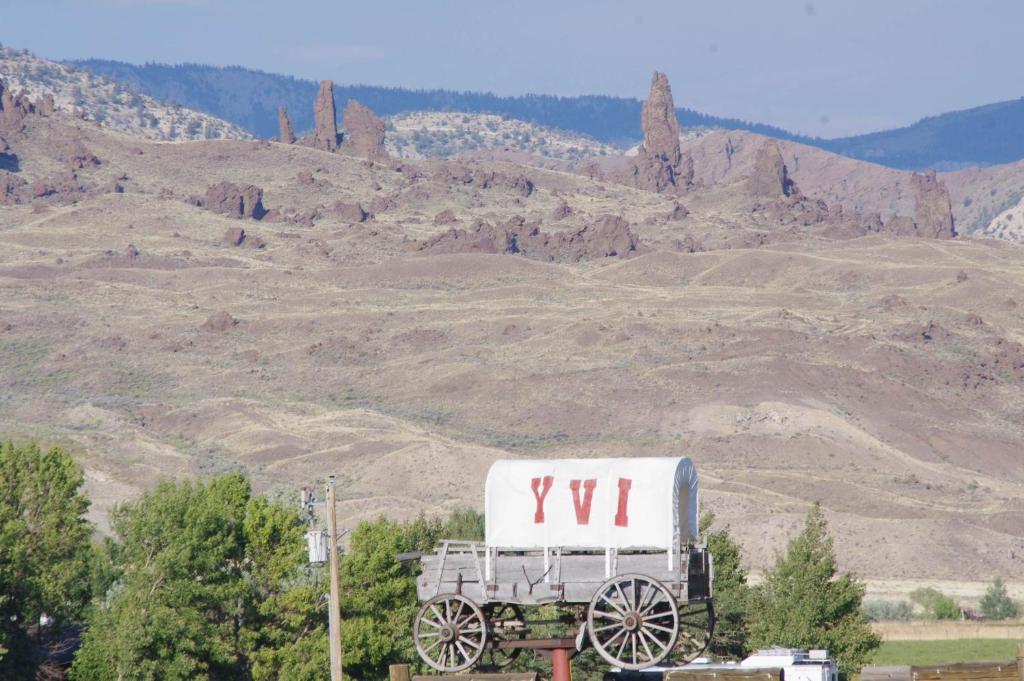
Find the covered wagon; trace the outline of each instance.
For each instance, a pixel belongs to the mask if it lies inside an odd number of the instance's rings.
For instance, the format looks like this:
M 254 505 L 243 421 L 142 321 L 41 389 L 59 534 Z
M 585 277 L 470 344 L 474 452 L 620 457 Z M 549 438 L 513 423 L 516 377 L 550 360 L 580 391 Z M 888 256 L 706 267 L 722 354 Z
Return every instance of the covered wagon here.
M 590 643 L 608 663 L 626 669 L 644 669 L 670 657 L 681 663 L 699 655 L 708 644 L 714 624 L 711 557 L 698 541 L 698 486 L 696 469 L 689 457 L 558 460 L 501 460 L 492 464 L 485 485 L 486 536 L 484 543 L 444 540 L 435 554 L 422 556 L 417 595 L 423 603 L 414 624 L 415 645 L 424 661 L 439 671 L 454 672 L 484 663 L 501 666 L 527 646 L 531 623 L 524 616 L 524 608 L 549 604 L 572 611 L 560 620 L 574 625 L 578 648 Z

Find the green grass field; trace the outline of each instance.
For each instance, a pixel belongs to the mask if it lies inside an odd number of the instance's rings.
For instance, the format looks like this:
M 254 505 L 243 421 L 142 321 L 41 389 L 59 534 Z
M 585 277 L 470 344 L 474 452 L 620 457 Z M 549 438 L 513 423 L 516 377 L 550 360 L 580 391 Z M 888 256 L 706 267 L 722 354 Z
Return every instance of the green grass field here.
M 1008 661 L 1016 659 L 1017 640 L 1009 639 L 958 639 L 956 640 L 942 640 L 888 641 L 883 643 L 871 663 L 877 665 L 918 665 L 941 664 L 959 662 Z

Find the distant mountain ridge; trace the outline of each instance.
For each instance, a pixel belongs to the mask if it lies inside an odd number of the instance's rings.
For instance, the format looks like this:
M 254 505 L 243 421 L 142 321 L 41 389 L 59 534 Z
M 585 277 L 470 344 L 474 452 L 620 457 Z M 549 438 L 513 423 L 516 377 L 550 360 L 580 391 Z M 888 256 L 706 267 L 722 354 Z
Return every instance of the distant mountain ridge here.
M 809 143 L 848 157 L 902 169 L 919 169 L 930 166 L 942 171 L 951 171 L 970 166 L 983 166 L 1010 163 L 1024 158 L 1024 97 L 1019 99 L 995 103 L 925 118 L 907 127 L 832 140 L 814 140 Z
M 682 127 L 738 129 L 810 145 L 849 157 L 899 169 L 920 170 L 931 166 L 943 170 L 1008 163 L 1024 158 L 1024 98 L 929 117 L 902 128 L 836 139 L 810 138 L 765 124 L 709 115 L 677 107 L 678 120 Z M 139 65 L 107 60 L 87 59 L 70 63 L 137 88 L 141 93 L 215 115 L 265 138 L 277 136 L 276 106 L 284 103 L 298 131 L 312 129 L 312 103 L 317 84 L 312 81 L 235 66 L 219 67 L 196 64 L 169 65 L 154 63 Z M 350 98 L 359 100 L 379 114 L 387 116 L 416 111 L 438 111 L 499 114 L 553 128 L 580 133 L 602 143 L 624 147 L 640 140 L 640 100 L 597 95 L 567 97 L 547 95 L 498 96 L 493 94 L 442 90 L 415 90 L 393 87 L 335 84 L 335 94 L 340 105 Z
M 194 64 L 169 65 L 154 63 L 139 65 L 101 59 L 87 59 L 70 62 L 80 67 L 134 87 L 150 96 L 208 112 L 233 122 L 261 137 L 277 136 L 277 106 L 284 103 L 297 130 L 309 130 L 313 127 L 312 104 L 318 84 L 313 81 L 235 66 L 222 67 Z M 503 115 L 548 127 L 576 132 L 590 137 L 601 143 L 624 147 L 632 145 L 641 139 L 640 119 L 641 101 L 635 99 L 596 95 L 568 97 L 548 95 L 527 95 L 504 97 L 488 93 L 464 92 L 438 89 L 422 90 L 365 85 L 340 85 L 335 82 L 334 93 L 340 107 L 348 99 L 357 99 L 382 117 L 416 111 L 483 113 Z M 677 111 L 681 126 L 741 129 L 784 139 L 804 139 L 779 128 L 735 119 L 711 116 L 680 107 Z

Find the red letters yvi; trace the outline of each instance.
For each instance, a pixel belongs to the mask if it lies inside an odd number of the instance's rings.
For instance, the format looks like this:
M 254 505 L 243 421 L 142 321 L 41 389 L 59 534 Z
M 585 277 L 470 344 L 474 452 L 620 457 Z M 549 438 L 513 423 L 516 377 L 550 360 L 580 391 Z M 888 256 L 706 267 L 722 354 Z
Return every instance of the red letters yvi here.
M 573 497 L 573 501 L 578 525 L 588 525 L 592 502 L 593 494 L 597 481 L 596 479 L 588 479 L 583 481 L 579 480 L 570 480 L 570 486 Z M 581 481 L 584 489 L 584 498 L 581 505 L 579 489 L 580 490 Z
M 615 517 L 615 525 L 621 527 L 628 527 L 628 516 L 627 512 L 628 502 L 628 498 L 631 487 L 631 479 L 619 478 L 618 483 L 618 504 L 617 513 Z
M 535 518 L 534 519 L 535 524 L 541 524 L 545 522 L 544 507 L 544 501 L 553 483 L 553 476 L 545 476 L 542 478 L 533 478 L 531 482 L 531 486 L 536 502 Z

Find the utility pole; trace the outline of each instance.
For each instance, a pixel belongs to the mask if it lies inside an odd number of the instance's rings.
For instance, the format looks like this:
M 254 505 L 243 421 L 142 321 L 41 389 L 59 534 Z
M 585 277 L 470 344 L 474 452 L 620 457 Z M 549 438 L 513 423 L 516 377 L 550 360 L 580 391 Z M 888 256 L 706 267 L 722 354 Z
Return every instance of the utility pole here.
M 340 607 L 340 590 L 338 564 L 336 503 L 335 486 L 335 476 L 331 475 L 328 479 L 327 491 L 328 517 L 328 543 L 330 576 L 329 623 L 330 655 L 330 675 L 331 681 L 342 681 L 342 657 Z

